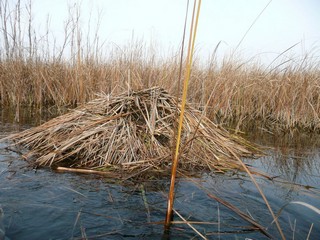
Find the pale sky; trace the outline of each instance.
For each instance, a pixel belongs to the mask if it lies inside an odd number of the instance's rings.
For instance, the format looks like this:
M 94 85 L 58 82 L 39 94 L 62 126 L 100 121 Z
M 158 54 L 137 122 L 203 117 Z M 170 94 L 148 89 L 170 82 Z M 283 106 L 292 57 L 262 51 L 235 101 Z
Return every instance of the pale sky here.
M 63 32 L 63 22 L 67 20 L 68 14 L 68 5 L 81 4 L 81 23 L 85 30 L 91 12 L 92 29 L 95 25 L 94 21 L 98 18 L 98 12 L 101 11 L 101 24 L 99 34 L 99 39 L 110 45 L 115 44 L 120 46 L 131 41 L 133 34 L 136 39 L 142 39 L 147 43 L 151 42 L 165 49 L 178 49 L 181 41 L 187 0 L 84 0 L 80 1 L 72 0 L 33 0 L 34 24 L 38 29 L 44 29 L 47 15 L 50 15 L 50 31 L 58 40 Z M 238 48 L 238 52 L 245 57 L 251 57 L 258 54 L 271 53 L 278 54 L 297 43 L 301 43 L 292 50 L 294 54 L 318 51 L 320 44 L 320 0 L 273 0 L 259 18 Z M 204 58 L 209 55 L 220 41 L 219 53 L 223 55 L 229 53 L 234 50 L 250 26 L 269 2 L 269 0 L 202 0 L 196 44 L 198 50 Z M 190 9 L 194 1 L 190 0 Z

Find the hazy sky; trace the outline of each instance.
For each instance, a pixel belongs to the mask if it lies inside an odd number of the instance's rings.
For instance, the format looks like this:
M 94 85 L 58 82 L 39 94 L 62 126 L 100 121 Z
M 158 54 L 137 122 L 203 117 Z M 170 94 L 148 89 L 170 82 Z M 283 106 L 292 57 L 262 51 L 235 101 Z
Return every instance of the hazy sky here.
M 171 48 L 178 49 L 181 39 L 187 0 L 85 0 L 79 1 L 53 0 L 33 0 L 34 22 L 37 27 L 44 28 L 46 16 L 50 15 L 50 28 L 53 35 L 58 36 L 63 34 L 63 23 L 68 17 L 68 5 L 81 4 L 81 21 L 83 28 L 87 26 L 90 13 L 93 26 L 100 10 L 101 13 L 101 23 L 99 35 L 99 39 L 107 44 L 116 44 L 120 46 L 130 41 L 133 34 L 136 39 L 142 39 L 146 42 L 152 41 L 166 49 Z M 273 0 L 255 23 L 239 47 L 238 52 L 247 57 L 253 56 L 267 52 L 278 54 L 296 43 L 301 43 L 293 49 L 296 54 L 307 52 L 320 46 L 320 0 Z M 219 51 L 221 55 L 234 50 L 248 29 L 264 8 L 271 1 L 267 0 L 203 0 L 200 15 L 196 44 L 202 56 L 206 56 L 213 51 L 217 44 L 221 41 Z M 194 1 L 190 0 L 191 6 Z

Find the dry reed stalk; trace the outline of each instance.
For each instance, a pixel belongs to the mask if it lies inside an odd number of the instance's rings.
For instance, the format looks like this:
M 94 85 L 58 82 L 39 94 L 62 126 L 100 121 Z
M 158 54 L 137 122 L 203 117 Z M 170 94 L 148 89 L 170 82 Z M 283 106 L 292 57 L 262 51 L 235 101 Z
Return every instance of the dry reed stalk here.
M 204 103 L 209 103 L 205 109 L 206 116 L 220 123 L 229 125 L 234 123 L 240 129 L 244 130 L 254 126 L 261 126 L 273 132 L 282 131 L 289 132 L 294 130 L 320 132 L 320 94 L 319 90 L 320 82 L 318 66 L 313 67 L 309 66 L 303 69 L 293 67 L 284 72 L 273 71 L 269 73 L 262 67 L 241 65 L 241 62 L 227 62 L 218 69 L 213 67 L 218 63 L 208 63 L 208 68 L 195 66 L 192 73 L 190 86 L 193 90 L 188 97 L 189 103 L 195 108 L 204 109 Z M 74 105 L 95 98 L 95 92 L 120 93 L 127 89 L 128 73 L 130 71 L 130 81 L 133 89 L 140 89 L 158 85 L 166 89 L 171 93 L 175 93 L 178 87 L 175 78 L 180 70 L 176 59 L 169 59 L 164 63 L 141 60 L 130 62 L 117 55 L 106 64 L 100 63 L 81 63 L 83 87 L 83 100 L 79 94 L 79 82 L 76 78 L 77 66 L 70 66 L 65 62 L 53 62 L 49 61 L 42 62 L 15 60 L 6 61 L 0 60 L 0 90 L 2 106 L 50 106 L 54 105 L 59 106 Z
M 207 238 L 202 234 L 194 227 L 193 227 L 191 223 L 186 220 L 180 213 L 179 215 L 179 212 L 174 209 L 173 210 L 175 213 L 176 214 L 181 218 L 183 222 L 189 226 L 199 237 L 206 240 Z
M 208 193 L 208 196 L 213 199 L 222 204 L 231 210 L 236 213 L 242 218 L 253 225 L 255 227 L 260 231 L 266 236 L 271 239 L 273 238 L 266 230 L 266 229 L 253 219 L 247 214 L 243 212 L 239 209 L 233 205 L 214 195 Z
M 175 79 L 179 72 L 179 54 L 173 53 L 165 59 L 161 58 L 161 50 L 134 39 L 126 46 L 116 46 L 109 49 L 104 49 L 102 44 L 98 44 L 98 32 L 95 33 L 96 38 L 85 43 L 80 40 L 85 38 L 86 34 L 79 26 L 79 11 L 71 7 L 69 11 L 70 15 L 66 22 L 64 32 L 65 37 L 62 46 L 55 46 L 56 39 L 49 39 L 50 33 L 49 25 L 44 38 L 40 33 L 33 31 L 32 1 L 28 1 L 26 9 L 21 6 L 20 1 L 12 2 L 5 0 L 1 6 L 0 13 L 0 27 L 3 33 L 0 37 L 3 43 L 0 50 L 0 97 L 2 106 L 8 105 L 16 106 L 17 114 L 20 106 L 61 106 L 70 105 L 75 106 L 79 103 L 83 103 L 96 98 L 95 93 L 99 92 L 114 93 L 118 94 L 126 89 L 130 72 L 130 84 L 133 89 L 149 88 L 153 86 L 161 86 L 173 94 L 179 89 L 179 82 Z M 299 59 L 284 57 L 295 46 L 292 46 L 278 56 L 270 66 L 263 66 L 259 63 L 259 59 L 251 61 L 245 61 L 238 59 L 235 52 L 231 57 L 219 61 L 214 51 L 212 57 L 206 62 L 200 63 L 199 57 L 195 57 L 190 86 L 193 90 L 188 97 L 189 103 L 199 109 L 204 109 L 204 103 L 208 103 L 205 114 L 223 124 L 234 124 L 238 130 L 257 126 L 261 126 L 273 132 L 280 131 L 291 132 L 297 130 L 315 132 L 320 132 L 320 77 L 319 62 L 316 57 L 309 53 Z M 20 31 L 25 28 L 29 31 Z
M 176 103 L 176 99 L 161 88 L 155 87 L 150 89 L 126 92 L 117 96 L 104 95 L 59 117 L 53 119 L 41 125 L 10 136 L 6 138 L 14 141 L 15 146 L 21 145 L 29 150 L 25 157 L 32 159 L 35 166 L 41 166 L 81 168 L 118 173 L 124 178 L 131 176 L 135 178 L 151 174 L 169 174 L 172 143 L 176 141 L 172 137 L 176 123 L 175 112 L 180 110 L 180 105 Z M 202 113 L 186 105 L 181 142 L 183 147 L 180 154 L 179 168 L 192 173 L 198 170 L 209 170 L 222 172 L 232 169 L 243 169 L 234 156 L 233 152 L 239 156 L 251 156 L 257 150 L 242 138 L 233 135 L 215 124 L 207 118 L 203 118 Z
M 172 220 L 172 216 L 174 200 L 175 186 L 176 174 L 177 170 L 180 151 L 180 147 L 181 137 L 184 120 L 185 111 L 185 107 L 187 99 L 187 93 L 191 72 L 191 68 L 193 61 L 194 48 L 196 36 L 198 22 L 201 4 L 201 0 L 197 1 L 195 0 L 191 22 L 190 30 L 189 34 L 190 34 L 188 45 L 188 51 L 186 64 L 185 69 L 185 74 L 183 84 L 183 90 L 180 110 L 179 119 L 178 129 L 176 135 L 175 151 L 172 158 L 172 165 L 171 176 L 170 187 L 168 195 L 167 209 L 165 221 L 165 231 L 169 230 L 170 224 Z M 198 128 L 196 124 L 194 132 L 196 132 Z M 198 123 L 200 124 L 201 119 L 198 119 Z

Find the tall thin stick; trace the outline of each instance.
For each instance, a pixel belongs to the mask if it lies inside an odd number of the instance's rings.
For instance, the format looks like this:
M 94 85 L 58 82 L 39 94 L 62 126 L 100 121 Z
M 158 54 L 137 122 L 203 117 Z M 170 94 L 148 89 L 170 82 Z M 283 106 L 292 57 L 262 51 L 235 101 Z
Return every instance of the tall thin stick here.
M 179 69 L 178 83 L 177 92 L 177 103 L 178 101 L 178 97 L 180 93 L 181 79 L 182 73 L 182 69 L 184 53 L 185 38 L 186 34 L 186 30 L 187 20 L 189 8 L 189 0 L 187 2 L 185 18 L 184 25 L 183 35 L 182 39 L 181 50 L 180 60 Z
M 174 197 L 174 189 L 175 185 L 176 171 L 178 163 L 179 152 L 181 137 L 182 127 L 186 101 L 188 85 L 190 77 L 192 62 L 194 47 L 199 15 L 200 13 L 201 0 L 198 1 L 198 6 L 196 0 L 195 0 L 194 5 L 192 18 L 190 32 L 187 60 L 186 63 L 186 68 L 183 87 L 183 92 L 179 122 L 177 136 L 176 146 L 175 153 L 173 157 L 173 162 L 172 167 L 170 188 L 168 198 L 167 212 L 165 222 L 165 229 L 168 230 L 171 222 L 172 216 Z M 195 17 L 196 7 L 197 5 L 197 12 Z

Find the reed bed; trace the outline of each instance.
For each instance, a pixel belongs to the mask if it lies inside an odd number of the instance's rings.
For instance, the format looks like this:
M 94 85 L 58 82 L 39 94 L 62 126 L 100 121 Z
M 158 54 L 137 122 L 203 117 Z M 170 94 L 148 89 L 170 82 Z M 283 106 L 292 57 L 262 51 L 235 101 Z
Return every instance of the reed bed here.
M 24 7 L 20 0 L 12 1 L 4 0 L 1 5 L 0 26 L 2 33 L 0 37 L 0 105 L 17 107 L 16 119 L 19 120 L 19 107 L 34 106 L 38 108 L 76 106 L 96 98 L 96 94 L 101 92 L 119 94 L 129 87 L 134 90 L 147 89 L 157 85 L 167 89 L 169 93 L 176 96 L 181 84 L 178 80 L 180 61 L 180 50 L 165 53 L 154 43 L 146 43 L 138 39 L 131 39 L 128 44 L 119 46 L 112 43 L 100 43 L 98 26 L 91 26 L 95 31 L 94 38 L 79 25 L 80 13 L 76 6 L 69 8 L 70 15 L 65 23 L 65 38 L 61 47 L 57 42 L 54 35 L 51 40 L 49 26 L 44 33 L 38 33 L 33 26 L 32 0 Z M 266 129 L 271 132 L 286 131 L 320 132 L 320 68 L 316 50 L 301 57 L 290 55 L 290 48 L 277 56 L 269 65 L 261 65 L 259 57 L 249 60 L 243 59 L 234 53 L 221 59 L 216 56 L 219 44 L 211 56 L 206 60 L 199 56 L 194 57 L 189 88 L 188 102 L 195 108 L 202 110 L 210 119 L 222 124 L 232 125 L 238 130 L 249 130 L 253 127 Z
M 180 107 L 175 98 L 162 88 L 156 87 L 139 91 L 130 90 L 118 95 L 104 95 L 41 125 L 7 137 L 17 146 L 23 146 L 29 150 L 25 156 L 35 166 L 65 167 L 87 169 L 116 173 L 121 177 L 135 177 L 165 175 L 170 175 L 172 155 L 172 146 L 174 142 L 174 130 L 176 126 Z M 193 174 L 202 170 L 221 172 L 237 169 L 242 169 L 241 165 L 234 155 L 250 157 L 259 151 L 245 140 L 228 132 L 205 117 L 200 111 L 188 106 L 185 113 L 181 146 L 179 169 Z
M 217 68 L 218 62 L 207 66 L 195 66 L 191 76 L 190 85 L 189 103 L 194 107 L 204 111 L 206 116 L 219 123 L 226 124 L 232 123 L 240 130 L 249 129 L 253 126 L 265 128 L 273 132 L 280 130 L 286 132 L 294 130 L 309 132 L 319 132 L 320 128 L 320 72 L 318 66 L 309 66 L 305 69 L 297 69 L 291 66 L 281 72 L 275 70 L 271 72 L 261 67 L 243 65 L 239 62 L 226 62 L 221 66 Z M 0 93 L 2 106 L 34 106 L 41 108 L 55 105 L 56 107 L 73 106 L 94 99 L 99 92 L 112 93 L 122 93 L 129 85 L 134 90 L 156 86 L 160 86 L 168 90 L 170 94 L 176 94 L 178 86 L 177 77 L 179 67 L 177 59 L 172 58 L 165 61 L 151 62 L 137 58 L 134 62 L 130 61 L 123 56 L 118 56 L 118 59 L 111 59 L 104 63 L 95 63 L 85 62 L 81 64 L 79 73 L 78 68 L 65 62 L 0 61 Z

